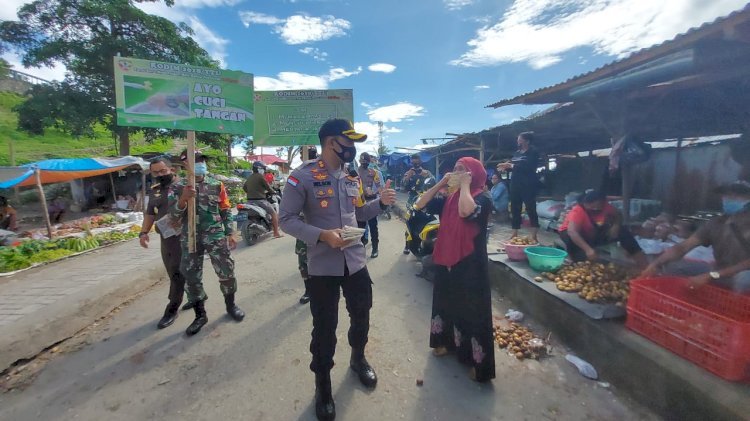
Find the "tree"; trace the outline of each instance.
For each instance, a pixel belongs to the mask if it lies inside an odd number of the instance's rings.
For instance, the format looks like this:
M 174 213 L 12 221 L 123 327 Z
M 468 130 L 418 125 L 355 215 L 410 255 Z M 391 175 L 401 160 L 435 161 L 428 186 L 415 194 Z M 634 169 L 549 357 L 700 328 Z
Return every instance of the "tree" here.
M 5 59 L 1 58 L 0 59 L 0 78 L 6 78 L 9 74 L 9 73 L 11 66 Z M 1 54 L 2 50 L 0 47 L 0 52 Z
M 59 62 L 66 66 L 67 71 L 64 82 L 34 89 L 30 101 L 19 106 L 19 128 L 36 133 L 43 132 L 46 127 L 55 126 L 76 135 L 87 135 L 95 123 L 104 124 L 119 135 L 121 155 L 129 155 L 129 133 L 137 131 L 145 132 L 148 140 L 166 132 L 158 129 L 141 129 L 116 126 L 113 57 L 117 55 L 211 67 L 219 66 L 191 37 L 193 31 L 184 23 L 177 25 L 164 18 L 147 14 L 136 7 L 135 3 L 160 1 L 156 0 L 37 0 L 23 6 L 18 13 L 19 21 L 0 21 L 0 50 L 15 50 L 21 53 L 23 65 L 29 67 L 50 66 Z M 165 0 L 165 5 L 172 6 L 175 0 Z
M 386 155 L 390 153 L 391 151 L 391 149 L 385 145 L 383 144 L 382 144 L 378 146 L 377 152 L 378 156 Z

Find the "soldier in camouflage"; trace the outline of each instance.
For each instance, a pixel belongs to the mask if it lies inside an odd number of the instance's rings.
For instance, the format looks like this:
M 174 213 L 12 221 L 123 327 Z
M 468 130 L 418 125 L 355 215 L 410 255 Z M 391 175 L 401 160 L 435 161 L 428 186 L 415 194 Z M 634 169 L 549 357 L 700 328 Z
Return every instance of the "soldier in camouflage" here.
M 305 304 L 310 301 L 309 284 L 309 276 L 307 262 L 307 246 L 304 241 L 297 239 L 295 246 L 295 253 L 298 257 L 298 267 L 305 286 L 305 291 L 299 300 L 299 304 Z M 316 160 L 318 156 L 317 146 L 308 146 L 308 156 L 309 160 Z
M 194 173 L 196 177 L 196 186 L 187 186 L 184 182 L 177 184 L 175 197 L 180 197 L 170 208 L 173 216 L 183 220 L 181 271 L 186 279 L 186 289 L 188 301 L 194 304 L 195 319 L 185 332 L 190 336 L 199 332 L 207 322 L 204 302 L 207 298 L 202 281 L 204 254 L 208 254 L 220 283 L 220 288 L 224 296 L 227 313 L 236 321 L 243 320 L 245 313 L 235 305 L 235 293 L 237 289 L 237 283 L 234 272 L 234 262 L 229 251 L 237 246 L 233 235 L 232 220 L 228 195 L 223 183 L 207 175 L 206 157 L 196 150 Z M 196 253 L 189 254 L 188 241 L 187 206 L 191 197 L 196 197 Z M 181 160 L 186 161 L 187 153 L 183 152 Z

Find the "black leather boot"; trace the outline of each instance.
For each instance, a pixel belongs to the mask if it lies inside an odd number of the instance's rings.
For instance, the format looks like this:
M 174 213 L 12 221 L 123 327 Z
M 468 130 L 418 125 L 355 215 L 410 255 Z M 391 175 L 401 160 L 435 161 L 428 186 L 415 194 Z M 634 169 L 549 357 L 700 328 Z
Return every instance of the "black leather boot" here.
M 194 335 L 200 331 L 201 329 L 208 321 L 205 310 L 205 305 L 204 301 L 198 301 L 194 303 L 195 318 L 194 321 L 190 324 L 186 331 L 186 335 L 190 336 Z
M 358 376 L 361 383 L 365 386 L 373 389 L 377 383 L 377 377 L 375 372 L 366 359 L 364 355 L 364 349 L 354 349 L 353 347 L 350 362 L 351 368 Z
M 177 317 L 180 303 L 179 302 L 173 303 L 175 302 L 170 302 L 166 307 L 164 314 L 160 321 L 158 322 L 157 327 L 158 329 L 162 329 L 167 327 L 173 324 L 173 323 Z
M 315 392 L 315 411 L 318 420 L 335 420 L 335 404 L 332 395 L 330 372 L 327 373 L 321 374 L 316 373 L 315 378 L 316 391 Z
M 226 310 L 230 317 L 237 321 L 241 321 L 245 318 L 245 313 L 238 307 L 236 306 L 235 301 L 235 294 L 228 294 L 223 298 L 225 298 Z
M 371 258 L 377 258 L 379 254 L 378 251 L 378 245 L 379 243 L 375 241 L 372 242 L 372 247 Z
M 310 301 L 309 288 L 309 279 L 305 279 L 304 281 L 305 287 L 305 291 L 304 293 L 299 300 L 300 305 L 301 304 L 306 304 Z
M 188 301 L 182 306 L 181 310 L 183 311 L 193 309 L 195 304 Z M 207 301 L 208 298 L 207 298 L 202 301 Z

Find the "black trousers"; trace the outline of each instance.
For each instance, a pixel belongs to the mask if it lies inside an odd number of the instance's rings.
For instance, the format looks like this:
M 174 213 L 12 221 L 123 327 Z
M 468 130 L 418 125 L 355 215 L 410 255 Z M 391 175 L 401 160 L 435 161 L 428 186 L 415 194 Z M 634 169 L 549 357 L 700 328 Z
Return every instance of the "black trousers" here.
M 379 243 L 378 219 L 376 216 L 368 221 L 358 221 L 358 228 L 364 228 L 369 225 L 370 235 L 373 244 Z
M 368 342 L 369 324 L 369 313 L 372 306 L 372 283 L 367 267 L 353 274 L 349 274 L 347 269 L 344 276 L 311 276 L 309 282 L 310 308 L 313 320 L 312 338 L 310 348 L 312 355 L 311 370 L 316 373 L 328 373 L 334 365 L 334 357 L 337 340 L 335 335 L 338 322 L 338 304 L 342 289 L 350 319 L 350 327 L 348 333 L 348 340 L 351 347 L 355 349 L 363 349 Z
M 538 228 L 539 224 L 536 206 L 536 197 L 537 191 L 533 188 L 526 188 L 522 186 L 511 186 L 509 195 L 511 207 L 511 220 L 513 229 L 520 229 L 521 225 L 521 217 L 522 207 L 525 205 L 530 221 L 532 227 Z
M 619 228 L 616 238 L 612 238 L 608 237 L 606 229 L 598 229 L 595 237 L 591 239 L 585 238 L 588 244 L 593 248 L 605 245 L 611 242 L 618 241 L 624 250 L 631 256 L 642 250 L 630 230 L 624 227 Z M 561 238 L 565 244 L 568 253 L 575 262 L 578 262 L 587 260 L 586 253 L 577 245 L 573 241 L 566 230 L 559 233 Z
M 161 254 L 164 265 L 170 280 L 169 299 L 170 303 L 181 303 L 183 298 L 185 287 L 185 279 L 180 270 L 181 252 L 180 236 L 175 236 L 161 240 Z

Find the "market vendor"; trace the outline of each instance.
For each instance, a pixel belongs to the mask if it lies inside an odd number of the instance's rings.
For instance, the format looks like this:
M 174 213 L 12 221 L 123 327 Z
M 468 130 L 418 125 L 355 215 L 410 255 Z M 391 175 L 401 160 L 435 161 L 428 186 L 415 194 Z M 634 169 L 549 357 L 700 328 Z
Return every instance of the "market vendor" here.
M 712 282 L 742 293 L 750 292 L 750 183 L 743 181 L 738 181 L 731 184 L 723 186 L 717 190 L 722 198 L 723 215 L 710 220 L 702 226 L 686 240 L 665 251 L 662 255 L 649 265 L 642 275 L 649 276 L 659 273 L 666 263 L 677 261 L 693 249 L 699 246 L 713 246 L 716 263 L 713 271 L 709 267 L 705 272 L 690 278 L 692 287 Z
M 7 198 L 0 196 L 0 229 L 11 231 L 17 231 L 17 215 L 16 211 L 13 207 L 9 205 Z
M 595 261 L 599 258 L 595 248 L 618 241 L 625 250 L 641 267 L 645 267 L 647 263 L 646 258 L 634 237 L 628 229 L 622 225 L 622 218 L 618 210 L 606 201 L 606 196 L 601 192 L 594 190 L 589 190 L 579 198 L 579 203 L 575 205 L 567 215 L 559 230 L 561 239 L 565 244 L 568 252 L 572 259 L 577 262 L 586 260 Z

